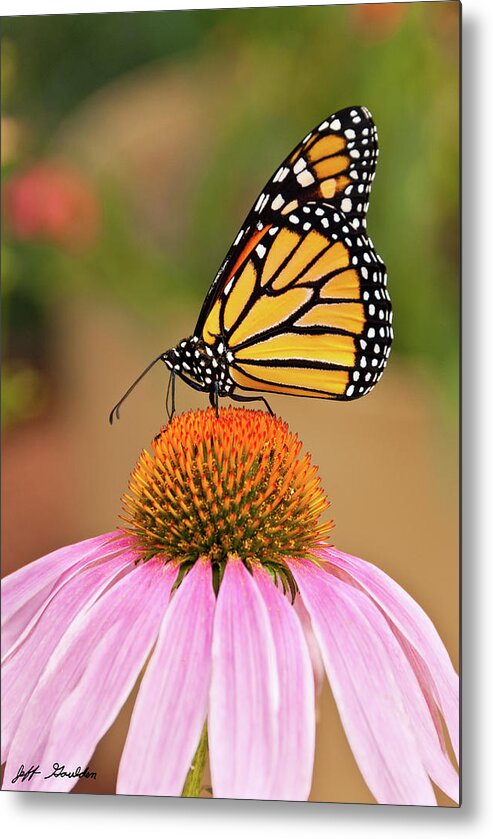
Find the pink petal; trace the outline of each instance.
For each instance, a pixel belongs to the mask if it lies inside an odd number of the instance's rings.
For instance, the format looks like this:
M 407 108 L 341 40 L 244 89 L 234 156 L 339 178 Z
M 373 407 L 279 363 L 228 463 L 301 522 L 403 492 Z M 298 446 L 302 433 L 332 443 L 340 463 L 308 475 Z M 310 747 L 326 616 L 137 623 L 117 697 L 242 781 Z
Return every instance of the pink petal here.
M 295 600 L 294 607 L 298 615 L 304 633 L 310 656 L 314 676 L 315 686 L 315 697 L 316 719 L 318 722 L 319 706 L 320 697 L 325 677 L 325 669 L 319 645 L 313 631 L 311 620 L 300 596 L 298 594 Z
M 391 627 L 406 657 L 412 671 L 412 678 L 408 678 L 404 695 L 409 714 L 415 725 L 415 731 L 424 765 L 433 781 L 454 801 L 459 802 L 460 793 L 458 772 L 452 764 L 444 744 L 441 722 L 438 716 L 436 708 L 428 689 L 429 681 L 421 665 L 421 660 L 408 642 L 395 628 Z
M 8 658 L 2 666 L 2 762 L 5 760 L 16 729 L 25 707 L 52 653 L 72 622 L 82 610 L 89 608 L 115 579 L 133 565 L 136 555 L 130 551 L 92 565 L 71 577 L 61 586 L 56 595 L 49 599 L 32 630 L 21 645 Z
M 49 583 L 21 606 L 12 613 L 2 629 L 2 662 L 9 658 L 29 635 L 48 604 L 56 595 L 66 582 L 88 567 L 132 548 L 135 542 L 133 538 L 123 535 L 119 530 L 91 541 L 97 542 L 101 540 L 99 545 L 95 543 L 87 553 L 83 552 L 79 559 L 69 558 L 68 566 L 64 568 L 61 560 L 56 579 L 49 579 Z M 7 583 L 14 582 L 14 586 L 9 587 L 9 595 L 15 595 L 16 584 L 14 578 L 26 568 L 31 568 L 38 578 L 37 562 L 42 562 L 43 558 L 33 562 L 29 565 L 10 575 L 3 582 Z M 21 601 L 28 592 L 29 582 L 25 577 L 21 582 L 19 593 Z M 34 580 L 34 584 L 31 593 L 36 590 L 38 580 Z M 66 550 L 70 551 L 75 545 L 55 553 L 61 553 Z M 49 569 L 46 576 L 51 577 Z M 120 533 L 119 539 L 114 537 Z M 41 578 L 43 573 L 41 567 Z
M 181 793 L 206 720 L 211 663 L 212 625 L 215 602 L 210 564 L 198 560 L 184 579 L 172 599 L 163 621 L 157 644 L 143 679 L 136 702 L 119 770 L 117 793 L 177 796 Z
M 120 535 L 121 531 L 114 531 L 57 550 L 24 566 L 1 580 L 2 602 L 2 656 L 6 655 L 14 642 L 44 603 L 55 585 L 72 571 L 76 572 L 90 562 L 95 554 L 111 540 Z
M 4 775 L 4 789 L 69 791 L 75 784 L 78 778 L 51 777 L 55 763 L 65 766 L 67 773 L 86 766 L 98 742 L 114 720 L 131 690 L 156 638 L 177 572 L 175 565 L 164 565 L 159 559 L 140 564 L 103 594 L 95 604 L 75 619 L 57 647 L 29 701 L 11 747 Z M 41 767 L 41 774 L 14 787 L 11 783 L 22 763 Z
M 320 556 L 347 572 L 355 581 L 361 585 L 382 608 L 386 614 L 423 660 L 424 668 L 429 675 L 429 687 L 436 703 L 442 713 L 448 728 L 452 744 L 457 758 L 459 750 L 459 681 L 446 650 L 432 622 L 423 610 L 402 587 L 378 568 L 367 562 L 332 549 L 320 551 Z
M 235 798 L 270 799 L 278 766 L 279 718 L 279 688 L 276 655 L 271 626 L 265 603 L 253 578 L 241 561 L 229 558 L 219 591 L 214 625 L 209 723 L 210 766 L 214 797 Z
M 327 673 L 349 742 L 365 781 L 379 803 L 426 805 L 436 804 L 435 795 L 424 767 L 402 693 L 409 689 L 413 674 L 408 662 L 384 617 L 368 597 L 357 589 L 306 560 L 288 562 L 312 621 L 322 652 Z
M 314 677 L 307 645 L 301 625 L 294 608 L 276 586 L 266 571 L 259 569 L 254 571 L 254 577 L 267 608 L 276 651 L 279 677 L 280 709 L 281 724 L 279 741 L 278 762 L 270 792 L 270 799 L 289 800 L 307 800 L 311 789 L 315 743 Z

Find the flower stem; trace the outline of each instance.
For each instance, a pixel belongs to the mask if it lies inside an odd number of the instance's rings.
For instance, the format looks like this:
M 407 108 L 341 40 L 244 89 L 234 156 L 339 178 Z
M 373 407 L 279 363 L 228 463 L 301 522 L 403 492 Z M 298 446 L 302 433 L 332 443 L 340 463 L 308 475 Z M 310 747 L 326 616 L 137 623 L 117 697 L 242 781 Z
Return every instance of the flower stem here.
M 208 752 L 207 721 L 204 726 L 199 744 L 191 764 L 182 792 L 182 797 L 199 797 L 201 790 L 201 781 L 207 758 Z

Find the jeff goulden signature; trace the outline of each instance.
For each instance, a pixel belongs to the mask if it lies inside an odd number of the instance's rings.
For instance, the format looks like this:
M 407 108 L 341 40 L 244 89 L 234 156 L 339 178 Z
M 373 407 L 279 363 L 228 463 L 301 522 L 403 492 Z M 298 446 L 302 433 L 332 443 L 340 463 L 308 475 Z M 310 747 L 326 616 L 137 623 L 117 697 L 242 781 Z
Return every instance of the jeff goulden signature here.
M 11 778 L 11 783 L 15 784 L 18 782 L 22 783 L 33 780 L 36 775 L 43 776 L 43 779 L 56 778 L 87 778 L 95 780 L 98 773 L 89 770 L 89 766 L 83 769 L 80 766 L 73 770 L 66 769 L 65 765 L 55 762 L 52 766 L 52 771 L 48 774 L 44 776 L 39 764 L 37 766 L 31 765 L 30 769 L 25 768 L 24 764 L 21 764 L 15 777 Z

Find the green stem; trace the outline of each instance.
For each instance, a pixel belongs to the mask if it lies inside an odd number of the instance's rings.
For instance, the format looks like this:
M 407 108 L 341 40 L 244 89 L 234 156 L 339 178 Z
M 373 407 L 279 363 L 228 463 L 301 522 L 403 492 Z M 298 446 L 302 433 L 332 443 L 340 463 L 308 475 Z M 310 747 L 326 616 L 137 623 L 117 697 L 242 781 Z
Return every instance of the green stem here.
M 201 781 L 207 758 L 208 752 L 207 721 L 204 726 L 200 741 L 189 770 L 182 792 L 182 797 L 199 797 L 201 790 Z

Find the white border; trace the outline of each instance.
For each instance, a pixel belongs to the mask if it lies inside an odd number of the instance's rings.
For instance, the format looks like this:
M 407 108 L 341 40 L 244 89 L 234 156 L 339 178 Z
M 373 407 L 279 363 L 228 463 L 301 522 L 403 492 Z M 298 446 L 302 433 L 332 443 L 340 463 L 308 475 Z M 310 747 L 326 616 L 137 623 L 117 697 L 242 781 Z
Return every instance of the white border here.
M 276 6 L 284 6 L 349 5 L 348 0 L 333 0 L 329 3 L 322 0 L 313 0 L 307 3 L 300 2 L 296 0 L 280 0 L 268 2 L 264 0 L 246 0 L 242 2 L 235 0 L 218 0 L 214 2 L 207 0 L 192 0 L 188 2 L 126 2 L 122 0 L 88 0 L 57 0 L 13 0 L 2 0 L 1 9 L 1 15 L 30 15 L 125 11 L 172 10 L 191 9 L 232 8 Z M 466 1 L 466 5 L 481 7 L 481 2 Z M 420 0 L 424 2 L 434 2 L 434 0 Z M 386 2 L 389 0 L 378 0 L 378 2 Z
M 463 288 L 463 514 L 464 533 L 463 578 L 464 611 L 463 620 L 464 755 L 463 770 L 464 802 L 461 810 L 333 805 L 193 801 L 105 796 L 0 793 L 0 805 L 7 834 L 78 839 L 103 836 L 138 837 L 213 836 L 218 839 L 262 837 L 290 839 L 308 831 L 311 839 L 340 836 L 370 839 L 397 835 L 402 839 L 421 833 L 426 837 L 465 835 L 470 839 L 490 835 L 493 816 L 491 781 L 493 749 L 492 734 L 493 699 L 491 671 L 493 630 L 493 552 L 487 548 L 491 541 L 493 498 L 491 490 L 493 434 L 491 339 L 493 332 L 493 275 L 491 253 L 492 154 L 493 4 L 488 0 L 464 0 L 463 107 L 463 229 L 464 233 Z M 143 3 L 67 0 L 60 2 L 45 0 L 2 0 L 1 15 L 223 7 L 229 8 L 264 5 L 298 5 L 288 0 L 278 3 L 240 2 Z

